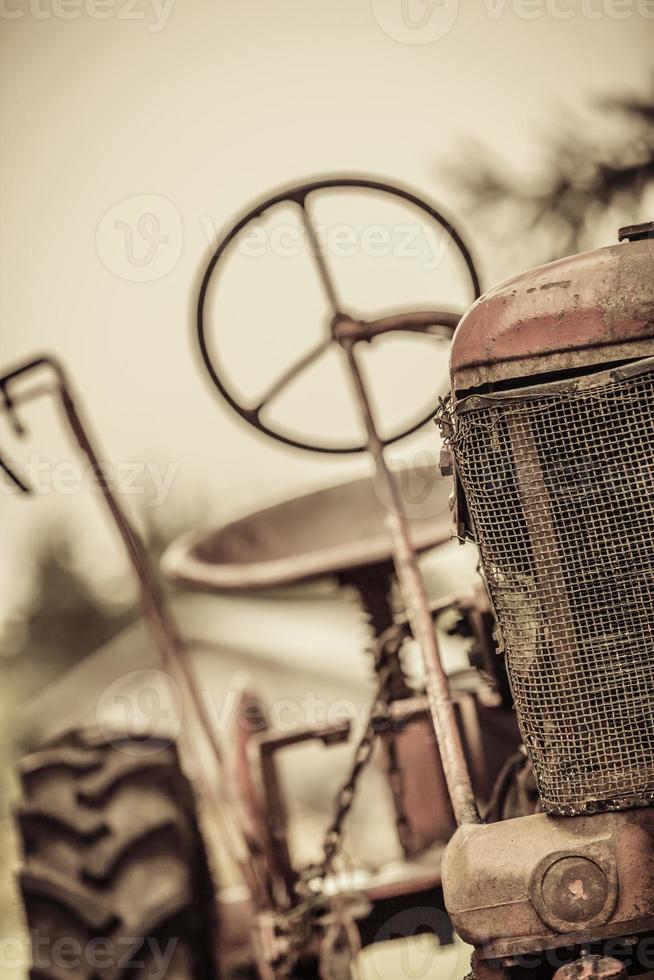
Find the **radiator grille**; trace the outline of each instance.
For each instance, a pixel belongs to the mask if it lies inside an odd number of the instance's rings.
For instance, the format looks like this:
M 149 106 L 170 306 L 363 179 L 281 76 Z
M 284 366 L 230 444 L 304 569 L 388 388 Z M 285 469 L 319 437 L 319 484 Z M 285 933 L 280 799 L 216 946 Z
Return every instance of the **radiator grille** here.
M 654 358 L 621 370 L 501 395 L 473 396 L 458 402 L 452 414 L 451 444 L 506 652 L 509 677 L 525 745 L 532 760 L 543 804 L 550 813 L 578 814 L 645 804 L 654 800 L 654 727 L 652 721 L 654 682 Z

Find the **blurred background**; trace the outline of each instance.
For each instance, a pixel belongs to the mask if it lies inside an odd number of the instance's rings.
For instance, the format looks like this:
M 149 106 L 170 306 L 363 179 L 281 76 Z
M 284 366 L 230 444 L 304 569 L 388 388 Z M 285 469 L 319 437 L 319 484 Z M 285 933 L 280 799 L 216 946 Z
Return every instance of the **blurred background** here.
M 2 0 L 0 11 L 0 109 L 5 135 L 0 174 L 4 195 L 0 258 L 4 272 L 0 301 L 2 368 L 45 350 L 64 361 L 118 482 L 122 501 L 156 555 L 181 531 L 223 523 L 264 505 L 369 472 L 366 458 L 310 455 L 270 441 L 249 428 L 218 399 L 200 368 L 192 326 L 200 277 L 217 242 L 245 208 L 277 188 L 322 175 L 363 175 L 407 186 L 442 209 L 461 230 L 479 265 L 484 289 L 537 263 L 616 240 L 618 225 L 654 218 L 654 4 L 649 0 L 482 0 L 478 3 L 383 0 L 255 0 L 247 4 L 226 0 Z M 23 413 L 29 437 L 22 440 L 0 419 L 0 447 L 35 488 L 35 499 L 20 498 L 7 480 L 0 487 L 0 562 L 2 861 L 0 928 L 9 935 L 19 927 L 13 896 L 9 808 L 14 789 L 10 764 L 22 741 L 14 711 L 66 669 L 132 627 L 138 617 L 135 590 L 108 520 L 52 408 L 46 402 Z M 292 230 L 296 216 L 282 212 L 236 249 L 209 304 L 212 336 L 238 389 L 254 397 L 319 336 L 327 314 L 312 258 Z M 374 316 L 394 309 L 463 308 L 473 299 L 461 263 L 424 218 L 392 201 L 336 194 L 321 201 L 318 216 L 329 262 L 349 309 Z M 297 669 L 293 650 L 344 650 L 342 676 L 365 691 L 366 665 L 349 667 L 364 629 L 352 610 L 326 616 L 289 605 L 283 613 L 263 598 L 258 607 L 202 605 L 182 612 L 195 632 L 250 652 L 253 664 L 272 655 L 261 635 Z M 398 340 L 370 361 L 382 420 L 403 419 L 446 388 L 447 346 Z M 359 431 L 349 391 L 336 363 L 309 372 L 275 408 L 280 424 L 327 439 Z M 399 462 L 437 458 L 440 440 L 431 424 L 393 451 Z M 433 570 L 435 588 L 446 588 L 452 564 Z M 7 976 L 23 976 L 22 968 L 2 964 Z M 373 248 L 370 228 L 384 233 Z

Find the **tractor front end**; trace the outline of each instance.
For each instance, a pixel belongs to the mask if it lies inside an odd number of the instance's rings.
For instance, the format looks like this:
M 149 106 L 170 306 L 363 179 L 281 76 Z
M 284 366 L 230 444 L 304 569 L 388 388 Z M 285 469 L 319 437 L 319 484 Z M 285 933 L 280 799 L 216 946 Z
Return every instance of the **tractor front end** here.
M 600 977 L 643 971 L 643 940 L 654 931 L 654 727 L 652 716 L 654 684 L 654 224 L 621 229 L 620 244 L 578 255 L 532 270 L 490 291 L 470 308 L 456 331 L 451 354 L 451 397 L 440 414 L 446 442 L 444 469 L 453 474 L 455 516 L 459 536 L 477 542 L 524 744 L 538 788 L 542 811 L 493 824 L 461 826 L 448 847 L 443 869 L 444 895 L 455 927 L 476 949 L 477 970 L 496 973 L 528 965 L 529 974 Z M 629 955 L 614 956 L 618 938 Z

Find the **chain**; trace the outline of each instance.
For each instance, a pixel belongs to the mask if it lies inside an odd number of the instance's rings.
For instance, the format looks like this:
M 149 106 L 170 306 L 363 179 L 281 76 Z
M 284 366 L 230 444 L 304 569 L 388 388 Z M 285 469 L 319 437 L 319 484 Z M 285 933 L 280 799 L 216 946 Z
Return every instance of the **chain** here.
M 351 769 L 336 796 L 334 815 L 323 841 L 323 859 L 320 865 L 308 869 L 312 877 L 324 879 L 332 869 L 334 861 L 342 845 L 345 821 L 350 812 L 361 776 L 371 759 L 376 738 L 381 724 L 388 724 L 388 689 L 395 675 L 395 666 L 394 655 L 400 640 L 407 632 L 407 625 L 402 623 L 393 625 L 379 636 L 374 646 L 375 661 L 378 684 L 375 699 L 371 707 L 364 730 L 357 745 Z M 394 771 L 398 771 L 396 755 L 394 757 Z
M 391 626 L 378 637 L 373 647 L 378 684 L 374 700 L 369 712 L 364 729 L 357 744 L 350 770 L 336 795 L 333 817 L 323 839 L 321 862 L 306 868 L 302 876 L 303 900 L 284 916 L 287 933 L 287 947 L 282 964 L 277 967 L 276 977 L 280 980 L 289 980 L 312 931 L 312 920 L 322 910 L 329 908 L 330 900 L 315 890 L 315 882 L 323 882 L 332 870 L 336 858 L 342 848 L 345 822 L 351 810 L 360 779 L 372 757 L 376 739 L 380 730 L 389 725 L 388 702 L 389 690 L 396 675 L 395 657 L 403 639 L 408 633 L 408 623 L 402 622 Z M 389 777 L 395 800 L 401 799 L 401 774 L 392 734 L 389 740 Z M 338 931 L 343 930 L 353 951 L 356 945 L 353 938 L 354 922 L 350 928 L 344 915 L 338 918 L 330 928 L 329 941 L 324 940 L 323 949 L 334 942 Z M 406 814 L 398 807 L 397 824 L 401 842 L 405 842 L 408 824 Z
M 384 718 L 386 734 L 385 745 L 387 757 L 386 773 L 394 804 L 396 829 L 400 844 L 406 856 L 411 853 L 412 845 L 410 826 L 405 804 L 404 792 L 405 788 L 403 771 L 399 761 L 397 739 L 396 734 L 387 710 Z M 397 665 L 400 650 L 404 637 L 408 631 L 408 626 L 404 625 L 404 631 L 399 630 L 392 636 L 387 639 L 380 655 L 383 659 L 387 658 L 393 660 Z

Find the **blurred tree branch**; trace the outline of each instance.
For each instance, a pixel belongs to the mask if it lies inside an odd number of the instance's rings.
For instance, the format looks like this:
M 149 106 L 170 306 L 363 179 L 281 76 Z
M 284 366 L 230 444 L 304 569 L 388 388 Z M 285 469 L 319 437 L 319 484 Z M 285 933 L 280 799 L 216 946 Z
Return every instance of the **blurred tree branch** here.
M 474 215 L 474 220 L 500 229 L 501 236 L 533 236 L 536 230 L 543 253 L 539 261 L 547 261 L 590 247 L 593 230 L 609 209 L 616 210 L 628 222 L 641 220 L 640 212 L 646 192 L 654 186 L 654 80 L 645 96 L 613 96 L 595 101 L 590 107 L 600 112 L 602 126 L 593 127 L 586 121 L 560 126 L 558 132 L 546 134 L 543 164 L 538 175 L 531 179 L 521 179 L 483 146 L 473 143 L 466 148 L 464 158 L 472 163 L 465 167 L 448 166 L 447 170 L 456 190 L 462 197 L 465 210 Z M 608 127 L 605 140 L 599 133 Z
M 31 589 L 26 602 L 9 617 L 0 636 L 2 651 L 0 658 L 5 674 L 13 670 L 29 688 L 38 687 L 110 640 L 140 617 L 137 581 L 125 591 L 125 575 L 130 586 L 132 577 L 127 565 L 121 572 L 122 552 L 113 578 L 100 575 L 77 561 L 75 544 L 79 545 L 79 533 L 70 525 L 47 526 L 26 546 L 30 561 L 29 572 Z M 199 523 L 198 501 L 195 507 L 191 501 L 184 509 L 160 516 L 145 509 L 139 516 L 140 531 L 155 570 L 166 546 L 193 523 Z M 115 589 L 119 578 L 121 589 Z

